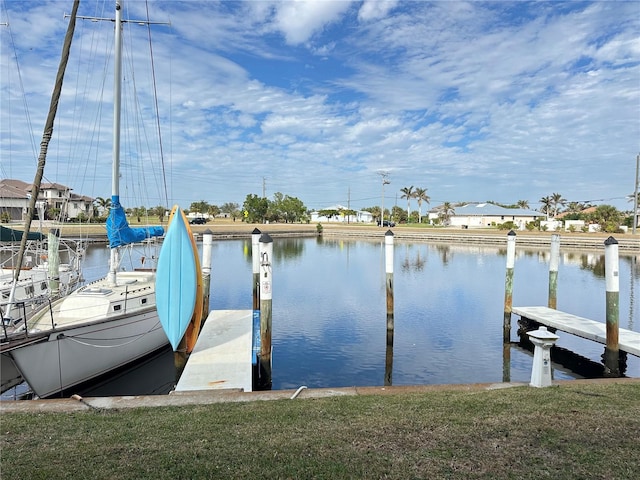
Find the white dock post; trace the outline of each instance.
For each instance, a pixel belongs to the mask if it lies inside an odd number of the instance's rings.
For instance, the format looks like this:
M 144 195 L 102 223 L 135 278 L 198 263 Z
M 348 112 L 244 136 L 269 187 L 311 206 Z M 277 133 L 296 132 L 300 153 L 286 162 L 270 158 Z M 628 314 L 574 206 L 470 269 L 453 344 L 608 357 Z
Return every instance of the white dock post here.
M 504 311 L 503 332 L 503 342 L 510 342 L 511 315 L 512 307 L 513 279 L 515 259 L 516 234 L 512 229 L 507 235 L 507 257 L 506 266 L 505 289 Z
M 209 314 L 210 283 L 211 274 L 213 237 L 213 233 L 210 229 L 206 229 L 203 233 L 203 244 L 202 267 L 203 291 L 203 306 L 202 325 L 205 322 Z
M 387 316 L 387 330 L 394 330 L 394 301 L 393 282 L 394 260 L 394 233 L 389 229 L 385 234 L 385 259 L 386 281 L 386 294 Z
M 618 242 L 614 237 L 610 236 L 605 242 L 605 273 L 606 295 L 606 345 L 604 358 L 605 368 L 605 374 L 612 376 L 619 376 L 619 261 Z
M 548 304 L 548 308 L 557 309 L 557 283 L 559 266 L 560 248 L 560 235 L 554 233 L 551 237 L 550 259 L 549 268 L 549 281 Z
M 252 261 L 253 283 L 253 310 L 258 311 L 260 307 L 259 302 L 259 288 L 260 266 L 260 260 L 259 249 L 261 232 L 257 227 L 252 232 Z
M 534 387 L 547 387 L 552 385 L 550 350 L 559 337 L 553 333 L 549 332 L 545 326 L 541 326 L 538 330 L 527 332 L 531 341 L 534 345 L 534 354 L 531 378 L 530 385 Z
M 393 281 L 394 259 L 394 233 L 389 229 L 385 234 L 385 251 L 386 291 L 387 319 L 386 345 L 385 366 L 385 375 L 384 386 L 392 386 L 393 354 L 394 332 L 394 300 Z

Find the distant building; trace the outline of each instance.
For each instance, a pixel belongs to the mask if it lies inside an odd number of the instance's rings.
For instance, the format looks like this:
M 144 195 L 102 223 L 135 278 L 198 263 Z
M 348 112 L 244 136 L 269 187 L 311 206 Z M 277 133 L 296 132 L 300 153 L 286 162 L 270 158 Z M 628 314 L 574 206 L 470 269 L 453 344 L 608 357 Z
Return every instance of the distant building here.
M 531 222 L 545 215 L 537 211 L 519 208 L 515 209 L 502 207 L 491 203 L 470 203 L 465 205 L 454 207 L 454 212 L 449 218 L 449 225 L 464 228 L 474 228 L 489 227 L 511 221 L 517 229 L 523 230 L 527 223 Z M 437 207 L 429 213 L 430 220 L 438 216 L 439 207 Z
M 55 183 L 43 183 L 36 204 L 37 215 L 42 215 L 46 220 L 47 212 L 51 209 L 55 209 L 59 212 L 58 219 L 62 220 L 75 219 L 81 214 L 88 218 L 93 215 L 93 201 L 91 197 L 74 194 L 69 187 Z M 6 212 L 11 220 L 18 221 L 24 220 L 27 215 L 27 211 L 31 196 L 32 184 L 13 179 L 1 179 L 0 184 L 0 212 Z
M 373 223 L 373 215 L 367 211 L 355 211 L 355 214 L 347 215 L 344 213 L 350 210 L 342 205 L 334 205 L 321 210 L 323 212 L 335 211 L 337 215 L 328 216 L 320 214 L 320 211 L 311 212 L 311 222 L 322 222 L 345 223 Z

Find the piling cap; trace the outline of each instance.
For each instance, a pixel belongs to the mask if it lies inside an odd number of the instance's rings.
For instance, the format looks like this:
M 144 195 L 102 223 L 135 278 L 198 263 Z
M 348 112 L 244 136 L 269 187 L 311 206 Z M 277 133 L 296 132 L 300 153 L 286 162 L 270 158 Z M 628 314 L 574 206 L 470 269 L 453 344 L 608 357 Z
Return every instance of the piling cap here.
M 257 235 L 261 234 L 261 232 L 256 226 L 252 232 L 252 234 Z
M 263 234 L 262 234 L 259 240 L 262 243 L 272 243 L 272 238 L 269 234 L 265 233 Z
M 605 246 L 618 244 L 618 241 L 612 236 L 611 236 L 607 238 L 604 243 Z
M 530 337 L 541 340 L 554 341 L 558 340 L 559 338 L 558 336 L 548 331 L 547 326 L 540 326 L 537 330 L 526 332 Z
M 394 234 L 389 228 L 385 234 L 385 236 L 394 236 Z
M 512 230 L 510 230 L 507 235 L 510 236 L 516 236 L 516 233 Z
M 203 233 L 203 235 L 213 235 L 213 233 L 208 227 Z

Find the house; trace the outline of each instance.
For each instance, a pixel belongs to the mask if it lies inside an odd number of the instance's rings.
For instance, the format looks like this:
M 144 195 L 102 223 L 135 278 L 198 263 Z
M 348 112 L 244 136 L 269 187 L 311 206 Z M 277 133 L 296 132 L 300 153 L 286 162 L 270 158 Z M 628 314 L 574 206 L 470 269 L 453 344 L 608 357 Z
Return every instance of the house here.
M 316 222 L 352 223 L 373 223 L 373 215 L 367 211 L 355 211 L 355 214 L 347 215 L 344 213 L 350 209 L 341 205 L 334 205 L 318 211 L 311 212 L 311 221 Z M 328 212 L 335 212 L 335 215 L 329 215 Z
M 541 217 L 546 217 L 540 212 L 534 210 L 515 208 L 507 208 L 489 203 L 470 203 L 462 206 L 454 207 L 453 213 L 449 218 L 449 225 L 465 228 L 478 228 L 494 226 L 508 222 L 513 222 L 517 229 L 523 230 L 527 223 L 534 221 Z
M 39 197 L 36 203 L 37 212 L 46 220 L 53 210 L 57 211 L 57 218 L 65 220 L 77 218 L 82 215 L 89 219 L 93 213 L 93 198 L 86 196 L 78 195 L 71 192 L 72 188 L 56 183 L 43 183 L 40 188 Z M 27 210 L 31 196 L 32 185 L 20 180 L 8 179 L 1 179 L 0 184 L 0 212 L 6 212 L 9 220 L 21 221 L 26 218 Z
M 26 214 L 30 196 L 27 191 L 30 187 L 30 185 L 19 180 L 3 179 L 0 182 L 0 216 L 1 220 L 19 221 L 23 219 Z

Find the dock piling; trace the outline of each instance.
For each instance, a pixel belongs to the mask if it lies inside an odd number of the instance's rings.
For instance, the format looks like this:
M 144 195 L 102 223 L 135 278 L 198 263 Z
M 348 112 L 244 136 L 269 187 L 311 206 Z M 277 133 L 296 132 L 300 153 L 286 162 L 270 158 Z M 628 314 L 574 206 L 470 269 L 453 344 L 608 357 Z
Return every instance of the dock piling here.
M 209 312 L 210 284 L 211 274 L 213 238 L 213 232 L 207 228 L 203 234 L 203 245 L 202 268 L 203 290 L 203 302 L 202 323 L 203 325 L 208 316 Z
M 515 259 L 516 234 L 512 229 L 507 235 L 507 255 L 506 268 L 505 289 L 504 310 L 503 333 L 503 342 L 510 342 L 511 315 L 512 307 L 513 279 Z
M 614 237 L 610 236 L 605 242 L 605 272 L 606 294 L 606 344 L 604 357 L 605 373 L 611 376 L 619 376 L 619 278 L 619 261 L 618 242 Z
M 260 263 L 260 280 L 259 278 L 260 289 L 259 293 L 260 297 L 260 374 L 259 383 L 262 388 L 269 388 L 271 384 L 271 353 L 272 347 L 271 343 L 272 329 L 272 274 L 273 240 L 267 233 L 261 235 L 259 243 Z
M 394 235 L 392 231 L 388 230 L 385 235 L 385 251 L 386 291 L 387 321 L 387 330 L 394 330 L 394 303 L 393 280 L 394 256 Z
M 560 234 L 553 234 L 551 238 L 550 260 L 549 267 L 549 281 L 548 304 L 548 308 L 557 309 L 557 285 L 559 265 L 560 247 Z

